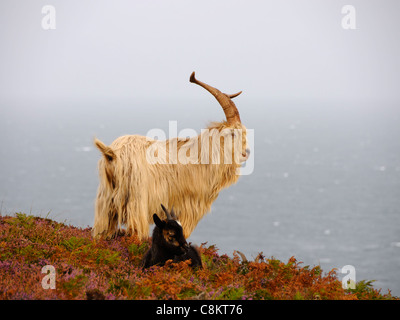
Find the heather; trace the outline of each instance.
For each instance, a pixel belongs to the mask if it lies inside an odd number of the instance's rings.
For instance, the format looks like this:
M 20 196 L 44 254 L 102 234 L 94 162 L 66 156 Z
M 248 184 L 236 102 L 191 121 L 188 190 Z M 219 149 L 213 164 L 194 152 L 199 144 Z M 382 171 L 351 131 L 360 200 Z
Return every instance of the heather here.
M 79 228 L 39 217 L 18 213 L 14 216 L 0 216 L 0 299 L 347 299 L 397 299 L 389 293 L 384 294 L 372 287 L 372 281 L 359 281 L 354 289 L 343 289 L 335 271 L 323 272 L 319 266 L 304 266 L 293 257 L 286 262 L 259 254 L 254 261 L 249 261 L 235 253 L 230 257 L 225 254 L 220 254 L 215 246 L 205 243 L 200 246 L 203 268 L 195 270 L 189 267 L 188 262 L 168 263 L 162 267 L 152 267 L 146 270 L 141 270 L 140 261 L 151 244 L 147 241 L 142 242 L 133 236 L 120 235 L 110 240 L 101 239 L 94 242 L 91 236 L 91 228 Z M 53 265 L 56 272 L 56 289 L 46 289 L 42 288 L 42 279 L 47 275 L 40 272 L 45 265 Z

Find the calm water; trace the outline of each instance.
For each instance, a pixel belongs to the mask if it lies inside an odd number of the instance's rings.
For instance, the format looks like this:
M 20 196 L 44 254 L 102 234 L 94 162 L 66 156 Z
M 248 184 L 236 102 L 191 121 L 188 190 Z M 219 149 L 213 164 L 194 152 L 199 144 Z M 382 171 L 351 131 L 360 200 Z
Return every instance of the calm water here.
M 253 151 L 255 170 L 250 176 L 241 176 L 237 184 L 221 192 L 210 213 L 201 221 L 189 240 L 194 243 L 216 244 L 220 251 L 231 256 L 234 250 L 241 250 L 249 260 L 261 252 L 285 261 L 293 255 L 305 265 L 320 265 L 325 270 L 350 264 L 356 268 L 356 280 L 375 279 L 375 287 L 392 290 L 393 294 L 400 295 L 400 105 L 388 103 L 338 103 L 330 102 L 310 103 L 261 101 L 255 102 L 242 99 L 238 104 L 242 119 L 246 126 L 255 130 L 255 146 Z M 149 129 L 160 128 L 168 132 L 168 120 L 178 120 L 178 130 L 193 128 L 198 132 L 211 120 L 223 119 L 223 112 L 211 101 L 198 109 L 189 106 L 194 102 L 177 101 L 165 107 L 165 103 L 132 101 L 128 103 L 111 101 L 87 102 L 0 102 L 0 205 L 2 215 L 21 211 L 51 218 L 84 227 L 93 225 L 93 205 L 98 182 L 96 167 L 100 154 L 91 146 L 94 135 L 108 144 L 122 134 L 145 134 Z

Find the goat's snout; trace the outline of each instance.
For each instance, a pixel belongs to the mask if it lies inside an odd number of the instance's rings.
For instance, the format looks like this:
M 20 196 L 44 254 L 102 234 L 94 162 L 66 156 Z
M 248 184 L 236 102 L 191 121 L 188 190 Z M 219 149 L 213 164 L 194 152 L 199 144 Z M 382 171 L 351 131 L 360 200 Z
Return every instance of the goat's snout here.
M 251 149 L 247 148 L 246 147 L 245 152 L 242 152 L 242 156 L 244 159 L 245 162 L 249 157 L 250 155 L 250 150 Z
M 187 253 L 190 247 L 188 243 L 186 241 L 181 248 L 182 248 L 182 251 L 186 253 L 186 251 Z

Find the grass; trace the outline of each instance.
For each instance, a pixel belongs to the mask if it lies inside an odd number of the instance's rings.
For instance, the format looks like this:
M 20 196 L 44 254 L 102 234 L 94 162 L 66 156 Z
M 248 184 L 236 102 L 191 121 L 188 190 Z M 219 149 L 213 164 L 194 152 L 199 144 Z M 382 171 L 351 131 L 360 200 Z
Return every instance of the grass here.
M 395 299 L 390 293 L 383 294 L 372 286 L 372 281 L 359 281 L 354 289 L 343 289 L 334 269 L 324 273 L 319 266 L 312 267 L 304 266 L 293 257 L 286 262 L 272 258 L 266 258 L 260 254 L 256 261 L 243 261 L 236 253 L 231 257 L 219 254 L 217 248 L 212 245 L 202 244 L 200 250 L 203 262 L 203 269 L 193 271 L 186 262 L 168 263 L 163 267 L 153 267 L 143 271 L 140 267 L 140 262 L 149 245 L 149 241 L 141 242 L 136 237 L 120 236 L 111 240 L 93 240 L 90 233 L 90 228 L 83 229 L 50 220 L 17 212 L 14 216 L 0 216 L 0 299 L 197 299 L 293 299 L 297 300 L 314 299 L 344 299 L 348 300 Z M 42 279 L 47 275 L 40 272 L 45 265 L 53 265 L 56 271 L 56 289 L 46 289 L 42 288 Z

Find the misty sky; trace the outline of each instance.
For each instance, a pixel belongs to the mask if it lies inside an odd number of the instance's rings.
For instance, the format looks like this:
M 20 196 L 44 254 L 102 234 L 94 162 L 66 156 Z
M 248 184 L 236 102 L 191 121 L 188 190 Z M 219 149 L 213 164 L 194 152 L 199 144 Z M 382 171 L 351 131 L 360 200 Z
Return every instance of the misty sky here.
M 247 98 L 321 100 L 329 99 L 346 100 L 379 100 L 400 101 L 399 85 L 400 81 L 400 36 L 399 1 L 298 1 L 114 1 L 60 0 L 32 1 L 1 0 L 0 5 L 0 99 L 4 101 L 19 99 L 65 99 L 119 98 L 123 99 L 152 97 L 165 98 L 199 98 L 205 93 L 193 87 L 188 80 L 191 72 L 196 71 L 198 78 L 230 93 L 243 90 Z M 352 4 L 356 10 L 356 30 L 342 29 L 342 6 Z M 49 4 L 56 8 L 56 30 L 43 30 L 41 23 L 43 18 L 42 7 Z

